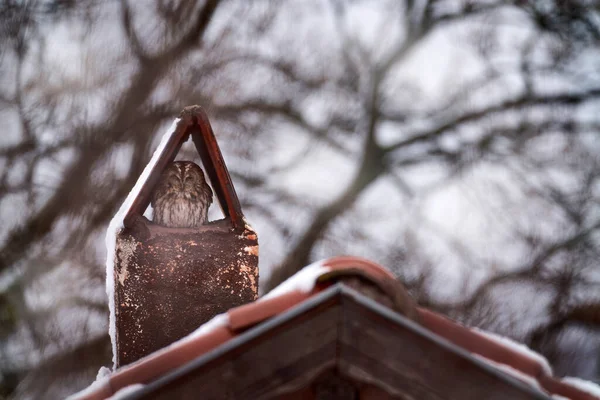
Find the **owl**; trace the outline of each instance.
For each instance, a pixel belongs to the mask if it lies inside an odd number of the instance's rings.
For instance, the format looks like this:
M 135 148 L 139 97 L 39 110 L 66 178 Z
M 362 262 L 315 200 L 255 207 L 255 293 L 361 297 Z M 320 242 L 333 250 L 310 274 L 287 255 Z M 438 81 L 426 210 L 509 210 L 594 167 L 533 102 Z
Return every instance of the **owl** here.
M 166 167 L 152 193 L 151 204 L 154 210 L 153 222 L 167 227 L 178 228 L 193 228 L 201 226 L 207 222 L 208 209 L 213 200 L 213 193 L 206 181 L 202 169 L 192 161 L 175 161 Z

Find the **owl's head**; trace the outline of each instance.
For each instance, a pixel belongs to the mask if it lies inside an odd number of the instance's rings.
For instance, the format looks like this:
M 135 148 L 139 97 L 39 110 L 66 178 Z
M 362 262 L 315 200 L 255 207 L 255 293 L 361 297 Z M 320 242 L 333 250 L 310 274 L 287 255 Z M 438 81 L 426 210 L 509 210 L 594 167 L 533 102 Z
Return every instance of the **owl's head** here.
M 212 191 L 206 182 L 203 171 L 196 163 L 189 161 L 176 161 L 168 165 L 163 172 L 153 192 L 151 204 L 154 205 L 157 201 L 166 197 L 183 197 L 192 200 L 200 200 L 207 201 L 208 198 L 212 203 Z

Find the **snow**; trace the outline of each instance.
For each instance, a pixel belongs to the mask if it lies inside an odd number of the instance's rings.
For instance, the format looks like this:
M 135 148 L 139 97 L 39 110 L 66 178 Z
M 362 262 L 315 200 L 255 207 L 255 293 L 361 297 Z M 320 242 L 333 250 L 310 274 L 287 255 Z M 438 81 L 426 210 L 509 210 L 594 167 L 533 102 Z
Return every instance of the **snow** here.
M 273 298 L 294 291 L 300 291 L 304 293 L 310 292 L 314 288 L 317 278 L 323 274 L 328 272 L 332 269 L 326 266 L 324 262 L 328 259 L 324 259 L 316 262 L 305 267 L 297 273 L 283 282 L 275 288 L 265 295 L 261 297 L 258 301 Z
M 194 331 L 185 337 L 174 343 L 181 343 L 209 333 L 221 327 L 226 327 L 229 323 L 229 318 L 228 314 L 224 313 L 225 314 L 219 314 L 214 317 L 202 325 Z
M 143 215 L 145 217 L 150 220 L 153 220 L 153 208 L 150 204 L 145 211 Z
M 474 354 L 475 357 L 480 360 L 513 377 L 544 393 L 546 393 L 539 383 L 535 378 L 509 366 L 501 363 L 498 363 L 487 358 Z
M 96 377 L 96 381 L 100 380 L 110 375 L 112 372 L 109 368 L 102 366 L 99 370 Z
M 577 378 L 573 377 L 566 377 L 562 379 L 562 382 L 570 385 L 578 389 L 587 393 L 600 399 L 600 386 L 592 382 Z
M 118 233 L 123 227 L 123 219 L 128 212 L 134 200 L 138 196 L 141 189 L 145 183 L 161 155 L 169 139 L 174 132 L 181 118 L 177 118 L 163 136 L 151 159 L 138 179 L 134 187 L 127 196 L 120 208 L 111 221 L 107 230 L 105 241 L 107 250 L 106 269 L 106 292 L 108 297 L 109 307 L 109 334 L 111 339 L 113 356 L 113 370 L 116 366 L 116 326 L 114 296 L 114 263 L 116 244 L 116 237 Z
M 127 396 L 144 387 L 144 385 L 139 383 L 135 384 L 134 384 L 126 386 L 121 389 L 114 394 L 114 395 L 107 399 L 108 400 L 117 400 L 122 399 Z
M 91 385 L 77 393 L 71 395 L 65 400 L 76 400 L 83 399 L 91 395 L 102 387 L 109 384 L 109 377 L 104 377 L 104 378 L 94 381 Z
M 549 376 L 553 375 L 552 369 L 546 358 L 530 349 L 525 345 L 514 341 L 508 338 L 489 332 L 485 331 L 475 328 L 473 328 L 474 331 L 499 344 L 503 346 L 508 348 L 513 351 L 521 354 L 531 359 L 533 359 L 542 366 L 544 373 Z

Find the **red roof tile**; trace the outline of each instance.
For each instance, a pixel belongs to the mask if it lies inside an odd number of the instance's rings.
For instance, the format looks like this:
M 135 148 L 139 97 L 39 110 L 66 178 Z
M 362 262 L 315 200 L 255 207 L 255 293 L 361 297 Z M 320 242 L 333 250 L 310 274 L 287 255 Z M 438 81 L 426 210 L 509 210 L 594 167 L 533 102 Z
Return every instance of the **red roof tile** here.
M 283 294 L 279 296 L 263 300 L 259 302 L 253 302 L 230 310 L 226 313 L 229 317 L 229 326 L 232 331 L 237 332 L 248 328 L 288 309 L 300 303 L 313 295 L 313 292 L 306 293 L 295 291 Z
M 148 383 L 218 347 L 243 331 L 302 303 L 335 282 L 328 280 L 324 282 L 317 277 L 313 285 L 307 292 L 292 286 L 292 290 L 229 310 L 225 316 L 221 316 L 201 327 L 205 332 L 191 335 L 130 365 L 121 368 L 102 381 L 96 382 L 86 390 L 78 394 L 75 398 L 88 400 L 105 399 L 126 386 L 136 383 Z M 517 350 L 429 310 L 420 308 L 418 312 L 418 321 L 426 329 L 481 359 L 489 360 L 492 366 L 503 365 L 517 372 L 517 378 L 527 382 L 534 382 L 551 395 L 558 395 L 574 400 L 589 400 L 600 399 L 553 376 L 540 358 Z M 328 271 L 346 271 L 357 270 L 372 277 L 374 281 L 396 279 L 391 272 L 379 265 L 368 260 L 355 257 L 334 257 L 320 263 Z

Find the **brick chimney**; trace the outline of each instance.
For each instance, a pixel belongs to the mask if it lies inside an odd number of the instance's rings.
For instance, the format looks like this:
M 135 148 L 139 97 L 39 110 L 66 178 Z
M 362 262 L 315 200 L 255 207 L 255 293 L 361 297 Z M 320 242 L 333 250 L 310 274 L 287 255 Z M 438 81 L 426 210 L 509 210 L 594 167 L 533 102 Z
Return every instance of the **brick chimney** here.
M 206 114 L 199 106 L 186 107 L 163 139 L 161 144 L 109 228 L 107 244 L 114 243 L 114 262 L 107 278 L 108 293 L 115 298 L 111 308 L 111 336 L 116 367 L 131 363 L 185 336 L 217 314 L 237 306 L 256 300 L 258 293 L 258 243 L 256 234 L 245 220 L 233 185 Z M 165 167 L 173 160 L 184 142 L 191 136 L 224 215 L 224 219 L 211 222 L 198 228 L 168 228 L 154 224 L 141 215 L 149 204 L 152 191 Z M 107 269 L 111 268 L 109 259 Z M 115 232 L 111 238 L 111 229 Z

